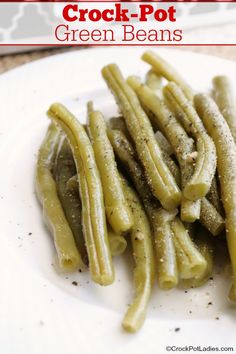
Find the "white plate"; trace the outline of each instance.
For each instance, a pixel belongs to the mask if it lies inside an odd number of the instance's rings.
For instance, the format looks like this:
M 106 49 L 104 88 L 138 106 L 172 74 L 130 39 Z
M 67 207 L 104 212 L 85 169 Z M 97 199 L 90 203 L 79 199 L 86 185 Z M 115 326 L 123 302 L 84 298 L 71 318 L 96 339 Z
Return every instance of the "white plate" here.
M 182 290 L 174 290 L 170 292 L 154 291 L 144 327 L 137 335 L 130 335 L 122 331 L 120 324 L 132 296 L 132 271 L 127 265 L 127 259 L 116 259 L 116 281 L 114 285 L 104 288 L 92 284 L 87 275 L 78 273 L 70 276 L 58 274 L 53 266 L 55 253 L 52 241 L 43 223 L 41 210 L 35 198 L 33 178 L 37 150 L 43 138 L 48 122 L 45 112 L 52 101 L 63 101 L 84 121 L 85 117 L 85 103 L 87 99 L 94 99 L 96 107 L 103 110 L 107 117 L 115 110 L 115 105 L 102 80 L 100 72 L 102 66 L 111 62 L 117 62 L 125 75 L 130 74 L 144 74 L 149 67 L 139 59 L 144 49 L 130 48 L 83 50 L 51 57 L 23 66 L 5 74 L 0 77 L 0 163 L 1 167 L 0 180 L 0 334 L 1 352 L 5 354 L 45 354 L 58 353 L 106 354 L 133 353 L 137 354 L 166 353 L 166 346 L 229 346 L 235 344 L 235 307 L 227 302 L 228 283 L 223 276 L 216 274 L 213 282 L 200 289 L 192 289 L 186 293 Z M 236 71 L 235 63 L 213 57 L 200 55 L 184 51 L 161 49 L 157 51 L 173 63 L 197 90 L 209 89 L 212 76 L 216 74 L 227 74 L 234 79 Z M 79 285 L 73 286 L 71 281 L 77 281 Z M 177 333 L 174 328 L 181 328 Z

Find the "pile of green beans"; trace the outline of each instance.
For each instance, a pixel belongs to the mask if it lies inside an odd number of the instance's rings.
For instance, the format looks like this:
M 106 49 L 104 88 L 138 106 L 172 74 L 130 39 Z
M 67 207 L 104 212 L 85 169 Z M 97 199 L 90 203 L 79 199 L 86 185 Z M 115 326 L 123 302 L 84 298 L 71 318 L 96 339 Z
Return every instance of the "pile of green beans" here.
M 213 79 L 212 95 L 197 94 L 177 71 L 167 62 L 153 52 L 147 51 L 141 58 L 151 66 L 143 83 L 137 76 L 129 76 L 126 81 L 117 65 L 109 64 L 102 69 L 102 75 L 116 102 L 121 115 L 107 120 L 100 111 L 94 109 L 92 101 L 87 104 L 87 123 L 82 125 L 74 114 L 60 103 L 52 104 L 47 113 L 51 121 L 45 138 L 39 150 L 36 168 L 36 192 L 42 205 L 44 218 L 52 234 L 61 270 L 67 272 L 89 270 L 92 280 L 101 286 L 111 285 L 115 280 L 113 258 L 127 252 L 133 255 L 134 298 L 123 319 L 122 326 L 127 332 L 136 332 L 143 324 L 155 281 L 160 289 L 167 291 L 174 288 L 196 288 L 205 285 L 214 272 L 215 247 L 225 236 L 232 267 L 233 282 L 228 298 L 236 302 L 236 151 L 235 147 L 236 131 L 236 106 L 229 79 L 220 75 Z
M 127 127 L 131 136 L 135 143 L 136 149 L 140 159 L 144 167 L 145 175 L 154 195 L 159 199 L 162 206 L 168 210 L 170 210 L 178 206 L 181 200 L 181 193 L 175 180 L 164 160 L 159 146 L 155 138 L 151 125 L 134 92 L 125 81 L 118 67 L 114 64 L 110 64 L 102 69 L 102 75 L 114 94 L 120 109 L 123 114 Z

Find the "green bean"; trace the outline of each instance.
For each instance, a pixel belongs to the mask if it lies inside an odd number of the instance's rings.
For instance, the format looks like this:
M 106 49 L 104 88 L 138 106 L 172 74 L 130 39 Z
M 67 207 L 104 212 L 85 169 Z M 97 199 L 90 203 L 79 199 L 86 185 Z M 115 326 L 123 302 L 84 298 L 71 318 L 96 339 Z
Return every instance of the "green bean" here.
M 128 140 L 132 141 L 132 139 L 130 135 L 126 125 L 125 122 L 124 118 L 121 116 L 119 117 L 113 117 L 108 120 L 107 127 L 110 129 L 116 129 L 122 131 L 128 139 Z
M 216 76 L 213 80 L 213 96 L 221 112 L 228 124 L 235 142 L 236 142 L 236 106 L 235 99 L 231 85 L 229 79 L 225 76 Z
M 192 139 L 188 137 L 188 136 L 184 129 L 169 110 L 161 99 L 155 95 L 151 89 L 144 85 L 136 78 L 132 76 L 128 78 L 128 82 L 135 91 L 144 109 L 149 113 L 149 117 L 151 116 L 155 126 L 158 127 L 170 143 L 180 164 L 182 188 L 184 189 L 193 174 L 194 170 L 193 163 L 195 162 L 193 157 L 191 161 L 191 156 L 194 156 L 194 143 Z M 191 201 L 182 196 L 181 207 L 181 220 L 188 222 L 193 222 L 199 218 L 200 214 L 200 200 L 195 201 Z
M 163 158 L 165 161 L 167 166 L 175 179 L 176 182 L 179 187 L 181 182 L 181 177 L 179 169 L 175 162 L 170 156 L 171 155 L 170 150 L 172 153 L 172 148 L 168 141 L 167 140 L 163 135 L 161 132 L 155 132 L 155 137 L 162 151 Z M 127 137 L 130 141 L 132 139 L 131 138 L 129 134 L 124 121 L 122 117 L 118 117 L 116 118 L 112 118 L 110 119 L 108 124 L 109 128 L 121 130 Z
M 158 283 L 160 288 L 164 290 L 169 290 L 176 286 L 178 282 L 178 271 L 177 264 L 176 253 L 173 240 L 173 233 L 171 229 L 171 222 L 174 218 L 176 214 L 168 212 L 161 208 L 159 211 L 155 213 L 155 222 L 156 226 L 155 233 L 155 247 L 157 258 L 157 263 Z
M 164 96 L 169 105 L 183 125 L 186 131 L 192 135 L 196 139 L 197 149 L 196 163 L 194 173 L 184 189 L 183 193 L 186 198 L 192 200 L 196 200 L 205 197 L 211 186 L 212 180 L 215 174 L 216 166 L 216 151 L 214 143 L 208 134 L 192 104 L 185 96 L 180 87 L 178 87 L 175 83 L 171 82 L 163 89 Z
M 208 233 L 202 226 L 197 232 L 197 236 L 194 241 L 199 251 L 207 262 L 207 266 L 205 270 L 201 276 L 199 277 L 194 277 L 190 279 L 182 279 L 179 285 L 185 288 L 194 288 L 199 287 L 206 283 L 209 279 L 211 276 L 213 271 L 214 251 L 214 246 L 209 234 Z
M 113 117 L 109 119 L 108 123 L 108 127 L 111 129 L 117 129 L 123 131 L 127 136 L 128 132 L 128 131 L 124 120 L 122 116 L 118 117 Z
M 119 130 L 123 132 L 127 137 L 130 141 L 131 139 L 124 120 L 122 116 L 118 116 L 120 117 L 113 117 L 109 119 L 108 123 L 108 127 L 111 129 L 115 130 Z M 170 143 L 169 142 L 162 133 L 162 132 L 158 130 L 156 131 L 155 132 L 155 137 L 162 151 L 163 152 L 164 152 L 170 156 L 173 154 L 173 149 Z
M 200 223 L 214 236 L 216 236 L 220 234 L 223 230 L 225 226 L 225 223 L 223 218 L 213 205 L 209 202 L 207 198 L 203 198 L 201 201 L 201 206 Z
M 62 270 L 69 271 L 74 271 L 80 267 L 83 267 L 83 263 L 80 255 L 77 249 L 72 232 L 69 226 L 62 208 L 61 204 L 57 195 L 56 184 L 52 174 L 53 165 L 59 137 L 59 133 L 54 124 L 51 124 L 48 129 L 47 134 L 39 150 L 36 169 L 36 191 L 43 208 L 43 212 L 45 220 L 53 236 L 58 258 L 59 264 Z
M 155 92 L 157 92 L 161 90 L 162 86 L 162 81 L 163 81 L 161 76 L 156 73 L 153 69 L 151 69 L 147 72 L 146 77 L 146 85 Z
M 103 116 L 99 111 L 95 111 L 91 108 L 88 115 L 88 128 L 92 143 L 96 162 L 100 175 L 103 189 L 105 208 L 108 221 L 112 228 L 116 234 L 123 234 L 130 230 L 133 225 L 133 220 L 131 212 L 128 206 L 123 192 L 122 185 L 115 160 L 114 153 L 106 132 L 107 128 Z
M 172 149 L 169 143 L 166 139 L 162 134 L 161 132 L 155 132 L 155 137 L 158 143 L 161 148 L 163 157 L 165 161 L 167 166 L 175 179 L 178 186 L 180 185 L 181 178 L 179 169 L 174 160 L 169 156 L 170 154 L 170 149 L 172 152 Z M 115 129 L 121 130 L 127 137 L 130 140 L 132 140 L 129 134 L 124 121 L 122 117 L 114 117 L 116 118 L 111 118 L 108 123 L 108 127 L 114 130 Z
M 108 226 L 108 238 L 110 246 L 112 256 L 117 256 L 122 254 L 125 250 L 127 246 L 127 242 L 125 238 L 121 235 L 115 233 L 112 229 L 112 228 Z
M 114 130 L 108 129 L 108 136 L 115 153 L 118 159 L 128 172 L 144 204 L 146 210 L 149 216 L 151 215 L 152 208 L 160 208 L 160 205 L 157 199 L 153 196 L 149 187 L 146 181 L 143 170 L 137 159 L 136 153 L 132 145 L 122 131 L 118 130 Z
M 222 215 L 224 215 L 223 207 L 222 204 L 220 196 L 220 189 L 218 185 L 218 178 L 217 174 L 216 174 L 212 181 L 212 184 L 208 194 L 207 193 L 207 198 L 217 211 L 219 213 Z
M 83 232 L 87 249 L 91 276 L 94 281 L 102 285 L 107 285 L 112 283 L 114 278 L 112 263 L 108 239 L 101 182 L 98 170 L 95 161 L 94 155 L 90 141 L 83 127 L 72 114 L 62 104 L 56 103 L 50 106 L 48 113 L 49 117 L 64 131 L 70 144 L 73 154 L 79 179 L 79 188 L 82 205 L 82 216 Z
M 123 177 L 122 181 L 125 194 L 128 203 L 132 211 L 134 220 L 134 226 L 131 232 L 132 249 L 135 262 L 134 277 L 135 296 L 131 305 L 126 313 L 122 323 L 124 329 L 130 332 L 136 332 L 142 325 L 144 321 L 148 304 L 151 294 L 154 282 L 155 272 L 155 263 L 152 245 L 151 232 L 148 220 L 141 203 L 135 191 L 128 185 L 127 181 Z
M 181 215 L 181 220 L 187 222 L 192 223 L 198 219 L 199 219 L 201 212 L 201 201 L 199 200 L 195 201 L 191 201 L 187 199 L 185 197 L 182 199 L 181 208 L 181 212 L 180 217 Z
M 233 274 L 234 278 L 233 283 L 235 288 L 236 282 L 236 217 L 235 219 L 236 211 L 236 152 L 234 140 L 231 133 L 228 125 L 224 119 L 214 101 L 206 95 L 200 94 L 195 96 L 194 100 L 196 108 L 208 132 L 211 136 L 216 144 L 216 148 L 218 161 L 217 165 L 221 187 L 222 199 L 226 217 L 225 224 L 226 222 L 226 237 L 233 270 Z
M 164 160 L 166 164 L 173 176 L 178 186 L 179 188 L 181 184 L 181 173 L 179 167 L 173 159 L 173 158 L 169 156 L 166 152 L 161 149 L 162 151 L 162 155 Z
M 179 85 L 182 89 L 189 100 L 192 100 L 193 98 L 194 93 L 192 89 L 186 82 L 182 77 L 171 65 L 158 55 L 155 53 L 151 51 L 147 51 L 142 55 L 142 59 L 146 62 L 151 65 L 153 70 L 158 74 L 161 75 L 169 81 L 172 81 Z
M 159 130 L 158 132 L 155 133 L 155 137 L 162 151 L 163 159 L 165 160 L 166 164 L 174 177 L 176 182 L 179 187 L 181 186 L 181 173 L 179 167 L 170 155 L 170 151 L 172 151 L 172 146 L 170 149 L 169 146 L 171 145 L 168 145 L 169 143 Z
M 143 170 L 136 158 L 134 149 L 122 132 L 117 130 L 109 130 L 108 135 L 116 155 L 122 164 L 132 181 L 141 198 L 150 221 L 152 228 L 155 244 L 155 249 L 157 257 L 158 281 L 160 288 L 167 290 L 174 287 L 178 281 L 177 264 L 170 223 L 177 214 L 177 210 L 167 211 L 161 208 L 159 203 L 153 196 L 144 176 Z
M 189 235 L 188 232 L 183 224 L 177 216 L 171 223 L 172 230 L 174 234 L 174 242 L 177 260 L 179 275 L 180 279 L 200 278 L 206 272 L 207 264 L 206 260 L 198 250 L 196 246 Z
M 114 95 L 118 103 L 125 120 L 127 127 L 132 138 L 135 143 L 136 148 L 139 158 L 143 165 L 147 180 L 152 189 L 153 194 L 159 199 L 163 207 L 169 210 L 173 209 L 178 206 L 181 200 L 181 193 L 171 173 L 165 163 L 160 149 L 155 139 L 154 133 L 147 117 L 145 113 L 142 109 L 134 92 L 125 81 L 116 65 L 112 64 L 103 68 L 102 72 L 103 76 Z
M 71 229 L 77 246 L 81 255 L 83 261 L 86 265 L 88 263 L 87 254 L 86 248 L 83 236 L 82 228 L 81 211 L 81 203 L 79 195 L 78 184 L 77 182 L 76 188 L 68 189 L 67 184 L 68 180 L 76 174 L 76 168 L 72 152 L 68 142 L 67 141 L 63 135 L 59 145 L 56 161 L 54 168 L 54 174 L 56 182 L 58 196 L 62 205 L 64 213 L 66 217 L 68 223 Z
M 174 151 L 171 145 L 164 135 L 162 133 L 160 130 L 157 130 L 155 133 L 155 137 L 159 145 L 162 150 L 163 151 L 170 156 L 174 153 Z

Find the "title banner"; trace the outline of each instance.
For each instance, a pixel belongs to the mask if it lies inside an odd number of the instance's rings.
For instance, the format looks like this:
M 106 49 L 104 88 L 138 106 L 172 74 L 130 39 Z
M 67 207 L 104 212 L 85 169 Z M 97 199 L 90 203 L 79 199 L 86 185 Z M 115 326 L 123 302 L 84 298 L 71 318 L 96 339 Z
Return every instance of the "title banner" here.
M 55 37 L 58 42 L 71 44 L 76 43 L 86 43 L 95 44 L 99 43 L 122 44 L 132 44 L 174 42 L 181 42 L 183 38 L 182 30 L 179 26 L 179 21 L 177 21 L 177 12 L 173 4 L 164 9 L 160 4 L 154 3 L 141 3 L 134 9 L 127 4 L 123 3 L 98 4 L 90 3 L 83 4 L 68 4 L 64 6 L 62 13 L 63 23 L 58 24 L 55 29 Z M 117 25 L 111 28 L 112 23 Z M 136 21 L 132 21 L 134 18 Z
M 174 45 L 209 44 L 236 44 L 236 34 L 232 32 L 231 36 L 220 37 L 219 25 L 236 21 L 236 6 L 231 3 L 218 4 L 210 2 L 199 3 L 153 2 L 99 2 L 94 1 L 86 2 L 39 3 L 0 3 L 0 45 L 58 45 L 62 46 L 75 45 Z M 210 33 L 206 30 L 209 25 L 217 26 L 217 37 L 213 29 Z M 198 28 L 205 28 L 207 33 L 198 34 Z

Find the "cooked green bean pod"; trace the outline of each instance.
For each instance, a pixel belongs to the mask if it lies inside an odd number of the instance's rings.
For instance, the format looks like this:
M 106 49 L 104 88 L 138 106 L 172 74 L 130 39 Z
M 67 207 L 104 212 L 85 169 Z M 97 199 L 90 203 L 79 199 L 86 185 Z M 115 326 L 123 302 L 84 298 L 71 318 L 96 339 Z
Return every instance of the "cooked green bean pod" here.
M 134 226 L 131 232 L 131 238 L 133 254 L 135 262 L 134 277 L 135 296 L 131 305 L 126 313 L 122 323 L 124 329 L 130 332 L 136 332 L 142 325 L 144 321 L 148 304 L 151 294 L 154 282 L 155 272 L 155 263 L 153 249 L 150 226 L 146 215 L 142 205 L 136 193 L 128 184 L 126 180 L 122 177 L 124 191 L 128 204 L 132 210 L 134 221 Z
M 106 213 L 109 223 L 116 234 L 123 234 L 130 230 L 133 225 L 133 220 L 131 212 L 127 204 L 123 191 L 115 159 L 114 153 L 106 132 L 107 128 L 102 114 L 98 111 L 94 111 L 90 104 L 90 108 L 88 114 L 88 128 L 92 143 L 96 162 L 100 175 L 103 188 L 104 200 Z
M 50 106 L 48 113 L 49 117 L 64 131 L 70 144 L 73 154 L 79 179 L 79 188 L 82 205 L 82 216 L 83 232 L 86 244 L 88 254 L 91 276 L 94 281 L 102 285 L 107 285 L 112 283 L 114 278 L 112 262 L 107 232 L 103 198 L 102 186 L 98 170 L 95 161 L 94 153 L 88 137 L 83 127 L 73 115 L 62 104 L 56 103 Z
M 208 194 L 207 193 L 207 198 L 217 211 L 219 213 L 222 215 L 224 215 L 223 207 L 222 204 L 220 196 L 220 189 L 218 185 L 217 175 L 213 178 L 211 187 Z
M 196 108 L 208 132 L 214 140 L 216 146 L 218 162 L 217 165 L 221 187 L 222 199 L 226 217 L 225 224 L 226 222 L 226 235 L 232 266 L 234 279 L 233 281 L 235 292 L 236 278 L 236 200 L 236 152 L 234 140 L 231 133 L 228 125 L 219 110 L 214 101 L 206 95 L 200 94 L 195 96 L 194 100 Z
M 164 290 L 168 290 L 174 288 L 178 283 L 178 272 L 176 254 L 175 248 L 173 240 L 173 233 L 171 227 L 171 223 L 177 213 L 172 213 L 168 212 L 163 209 L 161 209 L 155 213 L 156 226 L 155 233 L 155 248 L 157 257 L 157 267 L 158 283 L 160 288 Z
M 220 234 L 223 230 L 225 226 L 225 222 L 223 218 L 213 205 L 209 202 L 207 198 L 203 198 L 201 201 L 201 205 L 200 222 L 213 236 L 216 236 Z
M 59 133 L 54 124 L 51 124 L 48 129 L 47 134 L 39 150 L 36 169 L 36 191 L 43 208 L 43 212 L 45 220 L 53 236 L 58 258 L 60 268 L 65 271 L 74 271 L 79 268 L 84 266 L 80 255 L 77 249 L 72 232 L 69 226 L 59 199 L 57 193 L 56 184 L 52 173 L 56 151 L 57 149 L 59 137 Z
M 181 186 L 181 173 L 179 167 L 173 159 L 173 158 L 169 156 L 166 152 L 161 149 L 162 150 L 162 154 L 163 158 L 164 159 L 167 166 L 175 179 L 176 182 L 179 187 Z
M 183 193 L 186 198 L 192 200 L 196 200 L 205 197 L 211 186 L 212 180 L 215 174 L 216 166 L 216 151 L 214 143 L 208 134 L 192 104 L 185 96 L 182 90 L 175 83 L 171 82 L 163 89 L 163 93 L 166 100 L 170 107 L 176 115 L 176 116 L 184 127 L 186 131 L 192 135 L 196 139 L 197 149 L 196 163 L 194 173 L 184 189 Z
M 171 224 L 172 230 L 174 234 L 174 242 L 177 260 L 179 275 L 180 279 L 190 279 L 195 277 L 200 278 L 206 272 L 207 264 L 206 260 L 199 251 L 189 235 L 189 234 L 182 222 L 176 217 Z
M 162 76 L 158 74 L 152 69 L 151 69 L 147 72 L 145 82 L 147 86 L 155 92 L 161 92 L 162 84 L 163 84 L 163 80 Z
M 228 124 L 235 142 L 236 142 L 236 106 L 235 99 L 231 85 L 229 79 L 225 76 L 216 76 L 213 80 L 213 96 L 221 112 Z
M 192 223 L 197 220 L 199 219 L 201 212 L 201 201 L 199 200 L 195 201 L 191 201 L 187 199 L 184 197 L 182 200 L 181 206 L 181 210 L 180 214 L 181 220 L 187 222 Z
M 182 189 L 184 189 L 193 174 L 194 170 L 193 166 L 195 159 L 190 157 L 195 155 L 193 139 L 189 138 L 183 127 L 181 125 L 169 110 L 161 99 L 155 95 L 155 93 L 145 85 L 143 85 L 136 77 L 132 76 L 127 80 L 130 85 L 135 91 L 139 99 L 142 106 L 146 110 L 154 125 L 154 126 L 158 127 L 170 143 L 178 160 L 180 166 L 181 174 Z M 200 200 L 195 201 L 191 201 L 182 196 L 181 207 L 181 220 L 188 222 L 193 222 L 199 218 L 200 214 Z
M 82 228 L 81 211 L 82 207 L 79 195 L 78 182 L 76 184 L 76 188 L 68 188 L 67 183 L 76 173 L 76 168 L 72 152 L 68 142 L 63 135 L 59 145 L 57 156 L 54 168 L 54 176 L 56 181 L 57 191 L 58 195 L 64 211 L 64 213 L 71 229 L 77 246 L 81 255 L 82 259 L 85 264 L 88 264 L 88 259 Z
M 197 236 L 194 241 L 195 245 L 196 244 L 199 251 L 207 262 L 207 266 L 205 270 L 201 276 L 199 277 L 194 277 L 190 279 L 182 279 L 179 285 L 185 288 L 194 288 L 199 287 L 203 285 L 208 281 L 211 276 L 213 271 L 214 251 L 214 246 L 210 236 L 207 231 L 203 228 L 201 227 L 197 232 Z
M 170 156 L 171 155 L 170 150 L 171 152 L 173 151 L 171 146 L 167 140 L 163 135 L 161 132 L 155 132 L 155 137 L 162 151 L 162 154 L 167 166 L 171 172 L 176 181 L 177 185 L 180 186 L 181 182 L 181 175 L 178 167 L 175 162 Z M 131 138 L 129 134 L 124 121 L 122 117 L 115 117 L 110 119 L 108 123 L 108 127 L 112 129 L 117 129 L 121 131 L 131 140 Z
M 175 179 L 178 186 L 181 186 L 181 172 L 178 165 L 176 163 L 170 155 L 172 154 L 173 150 L 171 146 L 167 140 L 164 136 L 160 131 L 158 131 L 155 133 L 155 137 L 162 151 L 162 154 L 165 161 L 167 165 Z
M 178 206 L 181 200 L 181 193 L 174 179 L 163 158 L 162 153 L 155 139 L 154 133 L 147 116 L 142 109 L 134 92 L 125 81 L 117 66 L 114 63 L 103 68 L 102 73 L 104 78 L 115 97 L 126 122 L 127 127 L 132 138 L 135 143 L 136 148 L 139 158 L 143 165 L 147 180 L 152 189 L 153 194 L 159 199 L 163 207 L 169 210 L 173 209 Z
M 163 151 L 170 156 L 175 153 L 171 145 L 164 135 L 162 133 L 160 130 L 157 130 L 155 133 L 155 137 L 159 145 L 162 150 Z
M 166 290 L 174 287 L 178 281 L 178 276 L 176 258 L 171 229 L 171 222 L 177 213 L 177 210 L 171 211 L 166 211 L 160 207 L 160 205 L 156 199 L 154 199 L 150 189 L 145 179 L 142 167 L 138 162 L 136 158 L 134 149 L 122 132 L 117 130 L 109 130 L 109 138 L 116 154 L 135 186 L 141 198 L 148 216 L 152 228 L 154 239 L 157 258 L 158 280 L 159 285 L 161 288 Z
M 125 238 L 121 235 L 116 234 L 108 225 L 108 238 L 110 246 L 112 256 L 117 256 L 123 253 L 125 250 L 127 246 L 127 242 Z
M 117 129 L 122 131 L 123 132 L 127 135 L 128 133 L 128 131 L 124 120 L 122 116 L 118 117 L 114 117 L 110 118 L 107 124 L 110 129 Z
M 142 59 L 146 62 L 151 65 L 153 70 L 158 74 L 161 75 L 169 81 L 172 81 L 179 85 L 182 89 L 189 100 L 192 100 L 193 98 L 194 93 L 192 89 L 186 82 L 182 77 L 171 65 L 158 55 L 155 53 L 151 51 L 147 51 L 142 55 Z
M 115 153 L 119 160 L 128 172 L 128 174 L 130 170 L 130 174 L 137 191 L 138 191 L 140 196 L 144 203 L 145 209 L 148 204 L 149 200 L 153 200 L 153 207 L 160 207 L 158 200 L 154 198 L 144 176 L 143 169 L 139 163 L 137 159 L 136 153 L 132 145 L 122 131 L 115 129 L 116 130 L 108 129 L 108 136 Z M 149 209 L 147 212 L 149 213 Z
M 124 118 L 121 116 L 119 117 L 113 117 L 109 119 L 107 123 L 107 127 L 110 129 L 116 129 L 122 131 L 128 139 L 130 141 L 132 141 L 132 139 L 127 128 Z

